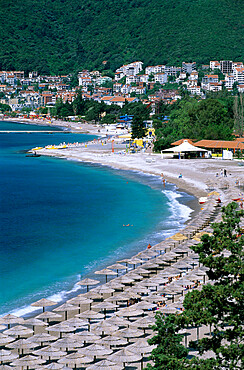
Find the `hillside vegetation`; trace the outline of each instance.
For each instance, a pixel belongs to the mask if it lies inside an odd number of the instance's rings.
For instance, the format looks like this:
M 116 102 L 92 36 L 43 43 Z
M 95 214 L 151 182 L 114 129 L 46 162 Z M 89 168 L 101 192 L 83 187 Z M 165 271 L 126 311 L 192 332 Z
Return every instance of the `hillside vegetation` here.
M 146 65 L 155 64 L 179 64 L 183 61 L 189 61 L 193 60 L 199 63 L 207 63 L 211 60 L 229 59 L 237 61 L 244 60 L 243 38 L 244 34 L 244 4 L 242 0 L 91 0 L 0 0 L 0 69 L 37 70 L 41 73 L 65 73 L 78 71 L 83 68 L 100 69 L 114 69 L 125 63 L 141 59 Z M 109 63 L 105 66 L 101 63 L 106 60 Z

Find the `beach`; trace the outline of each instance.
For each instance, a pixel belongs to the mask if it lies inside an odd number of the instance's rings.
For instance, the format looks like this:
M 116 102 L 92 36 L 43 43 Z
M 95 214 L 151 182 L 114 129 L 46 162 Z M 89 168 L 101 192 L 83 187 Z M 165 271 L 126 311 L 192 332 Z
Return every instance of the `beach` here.
M 37 318 L 46 324 L 34 327 L 33 322 L 26 320 L 20 323 L 28 328 L 33 327 L 32 332 L 19 334 L 15 339 L 28 338 L 26 343 L 30 342 L 33 334 L 44 333 L 54 334 L 54 338 L 46 341 L 36 349 L 38 350 L 58 348 L 64 350 L 64 354 L 56 357 L 61 364 L 64 357 L 64 364 L 69 364 L 69 358 L 65 357 L 73 354 L 74 358 L 70 360 L 70 367 L 80 364 L 84 368 L 89 369 L 89 365 L 85 365 L 86 360 L 84 356 L 88 358 L 87 363 L 99 364 L 96 359 L 111 361 L 107 368 L 113 368 L 112 362 L 122 369 L 126 368 L 125 363 L 132 363 L 135 368 L 141 368 L 141 361 L 148 362 L 148 354 L 152 351 L 147 348 L 144 352 L 136 351 L 140 356 L 132 358 L 128 357 L 123 361 L 115 360 L 115 356 L 121 350 L 127 349 L 133 353 L 133 343 L 145 348 L 147 339 L 153 334 L 149 324 L 154 322 L 153 311 L 156 307 L 165 312 L 165 308 L 158 306 L 159 299 L 158 292 L 163 293 L 165 288 L 171 289 L 171 293 L 161 295 L 162 300 L 166 299 L 168 308 L 173 312 L 182 308 L 182 296 L 174 284 L 185 277 L 190 278 L 191 274 L 199 273 L 199 285 L 204 284 L 206 273 L 197 265 L 198 257 L 188 248 L 199 240 L 196 234 L 203 231 L 211 232 L 210 222 L 220 219 L 219 199 L 223 206 L 242 195 L 244 180 L 242 161 L 225 161 L 213 159 L 180 159 L 162 158 L 161 154 L 141 153 L 126 154 L 122 145 L 117 145 L 113 154 L 111 139 L 101 140 L 61 149 L 41 149 L 37 151 L 42 155 L 68 160 L 96 164 L 122 170 L 139 172 L 156 176 L 169 183 L 175 184 L 177 188 L 193 195 L 198 198 L 206 196 L 206 202 L 198 207 L 194 215 L 177 237 L 168 239 L 140 252 L 136 256 L 120 261 L 113 261 L 120 264 L 108 266 L 107 274 L 103 271 L 96 274 L 98 280 L 104 283 L 96 288 L 91 288 L 99 283 L 92 282 L 90 292 L 81 294 L 70 299 L 66 306 L 56 307 L 55 302 L 50 304 L 49 310 L 54 303 L 55 308 L 50 317 L 56 312 L 62 316 L 47 322 L 39 310 Z M 36 357 L 36 363 L 35 368 L 47 368 L 48 364 L 41 365 L 40 361 L 47 358 L 31 349 L 24 349 L 24 355 L 30 353 Z M 103 134 L 98 127 L 81 126 L 79 130 L 91 134 Z M 62 338 L 70 338 L 70 344 L 62 345 Z M 196 333 L 193 328 L 190 332 L 190 339 L 196 338 Z M 93 356 L 90 351 L 97 341 L 102 348 L 94 347 Z M 84 335 L 90 333 L 92 340 L 84 340 Z M 3 328 L 3 334 L 11 337 L 11 333 L 6 332 L 7 328 Z M 87 286 L 88 291 L 89 282 L 83 281 L 80 285 Z M 170 265 L 176 268 L 176 273 L 168 269 Z M 109 282 L 104 284 L 105 275 L 109 276 Z M 139 322 L 143 317 L 147 318 L 146 323 Z M 75 126 L 69 125 L 69 130 L 76 130 Z M 227 173 L 227 178 L 222 175 L 224 168 Z M 199 335 L 208 333 L 207 327 Z M 112 329 L 105 328 L 105 324 L 110 324 Z M 20 354 L 15 350 L 11 350 L 13 355 Z M 191 290 L 196 287 L 193 279 Z M 127 307 L 131 297 L 134 301 Z M 76 346 L 71 344 L 71 339 L 76 342 Z M 107 349 L 107 353 L 102 353 L 102 349 Z M 58 122 L 57 126 L 62 126 L 62 122 Z M 3 325 L 8 322 L 3 320 Z M 121 342 L 116 342 L 121 337 Z M 87 317 L 90 317 L 88 325 Z M 98 335 L 97 339 L 92 335 Z
M 244 179 L 244 172 L 242 167 L 243 161 L 239 160 L 234 161 L 217 159 L 173 159 L 161 156 L 161 154 L 147 153 L 142 152 L 130 154 L 122 153 L 125 146 L 121 150 L 120 146 L 113 154 L 111 142 L 113 138 L 107 139 L 105 138 L 99 142 L 87 143 L 87 145 L 76 148 L 73 147 L 64 149 L 52 150 L 47 150 L 43 149 L 37 152 L 43 155 L 72 160 L 98 164 L 112 167 L 118 169 L 138 171 L 158 176 L 160 176 L 170 183 L 174 183 L 178 188 L 192 194 L 198 198 L 206 195 L 209 189 L 213 188 L 220 192 L 223 203 L 230 201 L 229 195 L 235 188 L 234 192 L 238 191 L 238 186 L 243 185 Z M 44 125 L 63 128 L 75 133 L 84 133 L 104 137 L 109 134 L 105 128 L 98 125 L 78 122 L 68 122 L 60 120 L 45 121 L 34 119 L 35 120 L 22 119 L 20 122 L 29 124 Z M 223 177 L 223 171 L 225 168 L 227 172 L 227 177 Z M 102 141 L 107 143 L 101 146 Z M 14 121 L 14 119 L 6 119 L 9 121 Z M 178 178 L 181 173 L 182 177 Z

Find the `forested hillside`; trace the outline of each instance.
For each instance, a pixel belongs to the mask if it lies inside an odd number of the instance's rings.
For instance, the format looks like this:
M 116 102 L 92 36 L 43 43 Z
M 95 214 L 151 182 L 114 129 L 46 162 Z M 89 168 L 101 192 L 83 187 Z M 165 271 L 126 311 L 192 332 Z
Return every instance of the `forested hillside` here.
M 37 70 L 41 73 L 66 73 L 84 68 L 115 69 L 124 63 L 136 60 L 142 60 L 146 65 L 155 64 L 179 64 L 183 61 L 189 61 L 193 60 L 199 63 L 206 63 L 210 60 L 229 59 L 236 61 L 244 59 L 243 37 L 244 33 L 244 0 L 84 0 L 0 0 L 0 69 Z M 106 60 L 109 63 L 105 66 L 101 63 Z

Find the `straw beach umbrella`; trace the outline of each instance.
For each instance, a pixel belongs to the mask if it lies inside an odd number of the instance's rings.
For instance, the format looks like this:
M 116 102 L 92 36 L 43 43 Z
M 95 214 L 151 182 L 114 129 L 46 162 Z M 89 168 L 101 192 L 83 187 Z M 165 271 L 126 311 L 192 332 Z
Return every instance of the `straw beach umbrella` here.
M 49 321 L 51 320 L 55 321 L 60 319 L 61 317 L 62 319 L 62 315 L 55 313 L 51 311 L 46 311 L 36 316 L 37 319 L 46 320 L 47 320 L 47 323 L 51 322 Z
M 36 307 L 41 307 L 43 308 L 43 312 L 45 311 L 45 307 L 54 306 L 52 305 L 57 305 L 57 302 L 55 302 L 44 298 L 42 299 L 41 299 L 31 304 L 31 306 Z
M 25 324 L 27 325 L 31 325 L 33 328 L 33 333 L 35 330 L 35 326 L 47 326 L 48 324 L 36 318 L 32 318 L 25 320 Z
M 109 346 L 110 349 L 112 346 L 116 346 L 127 345 L 128 343 L 126 339 L 114 336 L 107 336 L 103 338 L 102 338 L 97 341 L 97 344 L 107 346 Z
M 142 356 L 138 354 L 136 354 L 126 349 L 123 349 L 109 356 L 108 359 L 109 360 L 116 363 L 117 364 L 123 364 L 123 368 L 124 368 L 126 363 L 131 363 L 139 361 L 142 359 Z
M 0 365 L 0 370 L 13 370 L 13 367 L 8 365 Z
M 75 306 L 67 303 L 64 303 L 64 304 L 54 309 L 53 311 L 58 312 L 64 312 L 65 314 L 65 320 L 67 320 L 68 311 L 69 312 L 73 312 L 71 311 L 79 310 L 80 308 L 79 306 Z
M 149 327 L 155 324 L 155 317 L 145 316 L 131 323 L 130 322 L 130 327 L 135 327 L 145 329 L 151 328 Z
M 73 317 L 75 318 L 71 318 L 63 322 L 66 325 L 70 325 L 76 327 L 74 328 L 79 328 L 89 325 L 89 324 L 88 320 L 77 318 L 79 317 Z
M 87 367 L 86 369 L 89 370 L 122 370 L 123 368 L 123 366 L 121 365 L 119 365 L 111 361 L 107 360 L 102 360 L 93 365 Z
M 132 344 L 127 347 L 129 351 L 142 355 L 148 354 L 152 352 L 152 350 L 156 348 L 156 345 L 149 345 L 147 339 L 143 338 L 140 339 L 136 341 L 136 342 Z
M 136 338 L 140 337 L 144 335 L 144 332 L 138 329 L 126 328 L 125 329 L 121 329 L 117 331 L 114 335 L 125 338 L 127 338 L 128 341 L 128 343 L 130 338 Z
M 64 351 L 61 351 L 58 349 L 52 346 L 48 346 L 43 348 L 42 348 L 33 352 L 33 355 L 37 355 L 42 357 L 43 358 L 48 360 L 49 361 L 53 360 L 58 359 L 68 354 Z
M 86 278 L 82 280 L 77 283 L 77 285 L 83 285 L 87 287 L 87 293 L 89 289 L 89 286 L 93 286 L 98 284 L 101 282 L 99 281 L 94 279 Z
M 112 315 L 109 319 L 105 320 L 113 325 L 115 325 L 119 327 L 128 327 L 130 323 L 129 321 L 123 318 L 116 316 L 118 315 L 113 315 L 113 317 Z
M 115 292 L 115 289 L 112 288 L 105 285 L 103 285 L 103 286 L 95 288 L 94 291 L 99 294 L 103 296 L 105 294 L 111 294 Z
M 4 331 L 3 334 L 10 335 L 18 338 L 22 337 L 27 336 L 30 334 L 33 334 L 33 330 L 21 325 L 17 325 L 13 327 Z
M 45 329 L 50 332 L 56 332 L 60 333 L 60 338 L 62 338 L 62 333 L 70 333 L 75 331 L 76 329 L 75 325 L 67 324 L 65 322 L 61 322 L 61 323 L 51 326 Z
M 65 338 L 60 339 L 53 343 L 52 346 L 53 347 L 61 349 L 65 349 L 66 351 L 70 350 L 74 350 L 74 349 L 83 347 L 83 342 L 77 339 L 74 339 L 69 337 L 65 337 Z
M 128 317 L 134 317 L 139 316 L 144 314 L 144 311 L 142 310 L 136 309 L 132 306 L 128 308 L 127 307 L 122 309 L 117 312 L 118 317 L 119 316 L 126 317 L 130 318 Z
M 104 320 L 97 324 L 92 324 L 91 327 L 91 331 L 95 333 L 96 334 L 100 334 L 103 336 L 106 334 L 112 334 L 119 329 L 119 327 L 115 325 L 113 325 L 109 322 L 106 321 L 108 320 Z
M 110 302 L 109 302 L 104 301 L 99 303 L 92 307 L 95 309 L 98 309 L 99 311 L 103 310 L 105 315 L 105 319 L 106 317 L 106 311 L 111 311 L 111 310 L 113 311 L 119 306 L 115 304 Z
M 47 333 L 42 333 L 40 334 L 36 334 L 28 338 L 27 341 L 33 343 L 37 343 L 41 345 L 41 346 L 44 344 L 42 343 L 54 341 L 58 339 L 56 336 L 53 336 Z
M 102 319 L 104 318 L 104 314 L 91 310 L 87 311 L 85 311 L 81 313 L 76 315 L 76 317 L 84 319 L 88 319 L 89 324 L 92 318 L 93 319 Z
M 78 295 L 78 296 L 68 300 L 67 303 L 74 305 L 78 305 L 79 307 L 79 312 L 80 314 L 80 309 L 82 305 L 88 305 L 89 303 L 90 309 L 93 302 L 93 300 L 88 298 L 83 295 Z
M 112 265 L 111 265 L 106 268 L 113 270 L 116 270 L 118 276 L 118 271 L 121 270 L 126 270 L 128 269 L 127 266 L 122 265 L 122 264 L 117 263 Z
M 54 370 L 62 369 L 65 367 L 63 366 L 65 365 L 61 364 L 55 362 L 53 362 L 47 365 L 42 366 L 43 369 L 47 369 Z M 67 366 L 66 369 L 68 369 Z
M 95 274 L 101 275 L 105 275 L 105 278 L 107 284 L 107 278 L 108 276 L 117 275 L 117 273 L 109 269 L 102 269 L 104 270 L 96 271 L 95 270 Z
M 0 346 L 3 346 L 14 341 L 15 339 L 16 338 L 7 335 L 3 335 L 5 334 L 0 333 Z
M 81 367 L 81 365 L 93 362 L 93 359 L 88 357 L 83 354 L 76 352 L 77 353 L 72 353 L 58 360 L 58 363 L 63 364 L 65 364 L 73 368 Z
M 89 357 L 93 357 L 95 362 L 97 357 L 105 356 L 106 355 L 110 355 L 113 351 L 104 346 L 97 344 L 93 344 L 81 349 L 80 349 L 78 353 L 85 355 Z
M 38 357 L 31 355 L 27 355 L 12 362 L 11 365 L 23 367 L 27 366 L 27 369 L 31 368 L 32 369 L 37 365 L 43 364 L 46 361 Z
M 8 350 L 3 349 L 1 350 L 0 351 L 0 361 L 1 365 L 3 363 L 10 363 L 12 360 L 17 358 L 18 356 L 17 354 L 13 354 L 12 352 Z
M 22 324 L 24 323 L 24 319 L 22 317 L 18 317 L 14 315 L 10 314 L 8 314 L 0 318 L 0 324 L 6 324 L 8 325 L 8 329 L 9 329 L 11 324 Z
M 24 351 L 24 350 L 28 350 L 32 349 L 39 346 L 38 345 L 37 343 L 27 341 L 27 339 L 20 339 L 12 343 L 10 343 L 5 347 L 13 349 L 17 349 L 20 354 L 20 350 L 22 350 L 22 355 Z
M 101 338 L 101 336 L 99 335 L 97 335 L 91 332 L 83 331 L 81 332 L 80 332 L 76 334 L 73 335 L 75 335 L 77 339 L 83 342 L 85 343 L 83 344 L 89 343 L 93 343 Z

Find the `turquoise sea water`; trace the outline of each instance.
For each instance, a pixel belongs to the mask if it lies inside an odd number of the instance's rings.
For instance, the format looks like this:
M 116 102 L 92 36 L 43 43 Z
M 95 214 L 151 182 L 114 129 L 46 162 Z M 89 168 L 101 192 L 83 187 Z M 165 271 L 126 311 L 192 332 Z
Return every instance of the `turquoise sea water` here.
M 80 278 L 117 260 L 140 250 L 149 243 L 156 243 L 178 230 L 189 217 L 191 211 L 185 204 L 193 199 L 190 195 L 175 192 L 174 186 L 169 185 L 164 189 L 159 178 L 128 171 L 119 171 L 104 167 L 85 164 L 77 162 L 44 157 L 36 158 L 27 158 L 23 152 L 31 147 L 64 142 L 85 141 L 92 140 L 94 136 L 58 132 L 54 134 L 38 133 L 30 134 L 0 133 L 0 195 L 1 199 L 0 210 L 0 314 L 11 312 L 23 314 L 28 312 L 30 303 L 42 297 L 51 297 L 59 302 L 66 297 L 68 293 L 79 288 L 74 285 Z M 16 130 L 25 129 L 27 125 L 0 122 L 0 130 Z M 36 129 L 40 130 L 40 127 L 28 125 L 28 130 Z M 134 225 L 129 227 L 122 226 L 127 224 Z

